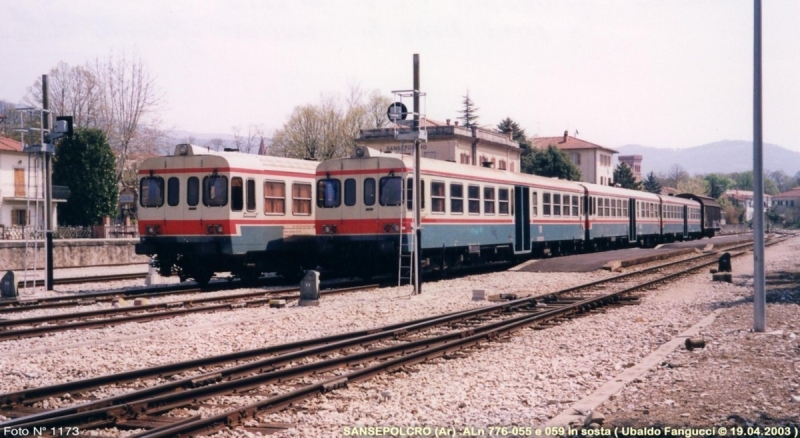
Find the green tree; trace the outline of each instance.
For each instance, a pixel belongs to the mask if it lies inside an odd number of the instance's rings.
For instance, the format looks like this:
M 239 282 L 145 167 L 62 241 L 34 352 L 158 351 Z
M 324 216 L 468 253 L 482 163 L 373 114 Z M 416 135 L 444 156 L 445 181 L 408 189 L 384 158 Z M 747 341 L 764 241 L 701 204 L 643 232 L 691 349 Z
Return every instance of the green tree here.
M 698 174 L 697 176 L 687 179 L 683 181 L 679 182 L 676 188 L 679 193 L 691 193 L 697 195 L 708 195 L 709 191 L 709 185 L 707 181 L 700 176 Z
M 577 181 L 581 179 L 581 172 L 571 161 L 565 152 L 558 149 L 553 145 L 549 145 L 546 150 L 541 150 L 534 148 L 529 148 L 530 154 L 523 155 L 521 167 L 523 172 L 547 177 L 555 177 L 570 180 Z
M 67 203 L 59 208 L 59 222 L 66 225 L 88 226 L 102 223 L 103 217 L 115 215 L 117 206 L 118 194 L 115 157 L 104 133 L 100 129 L 78 128 L 71 138 L 65 138 L 57 148 L 53 164 L 53 183 L 70 187 L 71 194 Z
M 463 121 L 463 125 L 467 127 L 477 126 L 478 115 L 476 114 L 479 108 L 475 107 L 474 103 L 471 99 L 469 95 L 469 91 L 467 91 L 467 95 L 463 96 L 464 100 L 462 102 L 464 109 L 458 112 L 462 114 L 459 118 L 459 120 Z
M 637 190 L 642 190 L 642 183 L 637 181 L 636 180 L 635 176 L 629 166 L 625 163 L 620 162 L 614 170 L 613 177 L 614 183 L 623 188 Z
M 735 183 L 735 188 L 741 190 L 754 191 L 754 178 L 753 171 L 747 171 L 745 172 L 737 172 L 730 175 Z M 764 193 L 771 195 L 774 195 L 779 193 L 778 185 L 772 179 L 765 177 L 763 180 L 763 185 Z
M 725 175 L 719 174 L 707 174 L 704 179 L 708 184 L 709 188 L 709 194 L 712 198 L 716 199 L 723 195 L 727 189 L 733 185 L 733 181 Z
M 662 185 L 652 170 L 647 176 L 643 182 L 643 186 L 644 190 L 651 193 L 660 194 L 662 189 Z
M 507 134 L 510 133 L 512 134 L 512 140 L 518 142 L 521 146 L 528 143 L 526 135 L 524 129 L 520 127 L 518 123 L 510 118 L 506 117 L 497 125 L 497 129 L 499 132 Z

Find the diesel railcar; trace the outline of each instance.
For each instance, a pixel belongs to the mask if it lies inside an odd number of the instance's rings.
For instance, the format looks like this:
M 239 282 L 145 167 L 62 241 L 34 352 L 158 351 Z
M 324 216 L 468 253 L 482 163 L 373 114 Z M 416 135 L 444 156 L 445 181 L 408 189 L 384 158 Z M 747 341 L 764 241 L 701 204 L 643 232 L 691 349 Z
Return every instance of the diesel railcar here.
M 579 182 L 575 182 L 422 158 L 421 163 L 421 226 L 420 259 L 424 270 L 443 270 L 537 255 L 590 251 L 634 244 L 650 246 L 663 241 L 682 240 L 702 236 L 698 202 L 688 199 L 670 198 L 644 192 Z M 413 159 L 408 156 L 384 153 L 360 147 L 353 156 L 319 163 L 316 172 L 316 229 L 319 258 L 335 269 L 362 273 L 391 272 L 411 249 L 413 177 Z
M 140 169 L 139 229 L 141 240 L 136 246 L 136 253 L 152 256 L 160 274 L 166 276 L 177 274 L 183 279 L 192 278 L 201 285 L 207 284 L 213 275 L 220 272 L 228 272 L 250 283 L 266 272 L 274 272 L 295 279 L 312 265 L 315 204 L 312 199 L 316 162 L 232 152 L 215 152 L 189 144 L 179 144 L 172 155 L 146 159 Z

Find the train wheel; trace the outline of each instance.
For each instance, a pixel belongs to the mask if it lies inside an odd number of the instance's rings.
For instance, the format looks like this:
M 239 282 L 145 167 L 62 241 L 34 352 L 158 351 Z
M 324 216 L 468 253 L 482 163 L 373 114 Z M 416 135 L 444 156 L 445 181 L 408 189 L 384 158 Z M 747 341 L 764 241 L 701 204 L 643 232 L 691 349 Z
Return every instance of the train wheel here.
M 204 287 L 208 285 L 213 275 L 213 272 L 206 270 L 199 270 L 193 273 L 192 277 L 196 283 L 202 287 Z
M 252 286 L 257 284 L 259 279 L 261 275 L 260 272 L 251 269 L 247 269 L 240 273 L 239 277 L 244 285 Z

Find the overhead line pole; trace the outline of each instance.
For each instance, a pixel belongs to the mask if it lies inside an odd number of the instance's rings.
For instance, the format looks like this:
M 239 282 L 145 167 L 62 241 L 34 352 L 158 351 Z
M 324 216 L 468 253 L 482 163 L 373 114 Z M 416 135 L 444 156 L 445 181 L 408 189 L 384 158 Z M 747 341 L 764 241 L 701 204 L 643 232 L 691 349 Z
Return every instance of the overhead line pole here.
M 54 277 L 53 274 L 53 243 L 52 220 L 52 177 L 51 173 L 52 155 L 52 141 L 49 137 L 50 118 L 49 105 L 48 75 L 42 75 L 42 101 L 43 105 L 42 118 L 42 130 L 45 141 L 42 145 L 45 173 L 44 190 L 45 204 L 44 208 L 45 212 L 45 255 L 46 259 L 45 266 L 45 286 L 48 291 L 53 290 Z
M 753 223 L 754 235 L 754 332 L 762 332 L 766 331 L 766 316 L 764 238 L 763 170 L 763 142 L 762 119 L 762 99 L 761 16 L 761 0 L 754 0 L 754 102 L 753 106 L 754 128 L 753 153 L 754 203 L 754 219 Z
M 415 135 L 414 146 L 414 189 L 413 191 L 415 200 L 414 205 L 414 227 L 415 233 L 414 262 L 414 290 L 417 295 L 422 293 L 420 277 L 421 271 L 421 260 L 420 256 L 421 244 L 421 183 L 420 170 L 421 166 L 420 157 L 420 139 L 419 139 L 420 127 L 420 63 L 418 54 L 413 54 L 413 110 L 414 114 L 413 125 L 413 131 Z

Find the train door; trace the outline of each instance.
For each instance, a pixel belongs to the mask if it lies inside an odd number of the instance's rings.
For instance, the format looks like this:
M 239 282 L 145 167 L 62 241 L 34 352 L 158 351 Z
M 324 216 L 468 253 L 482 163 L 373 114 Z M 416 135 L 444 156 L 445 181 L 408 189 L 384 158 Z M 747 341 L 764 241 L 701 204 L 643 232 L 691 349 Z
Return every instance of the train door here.
M 180 175 L 180 185 L 181 199 L 179 205 L 181 213 L 181 237 L 185 239 L 192 234 L 198 234 L 205 235 L 206 233 L 201 222 L 203 218 L 202 213 L 202 174 L 197 173 L 186 173 Z M 181 169 L 196 169 L 201 167 L 201 162 L 202 158 L 193 156 L 185 156 L 181 165 Z
M 637 238 L 636 223 L 636 216 L 637 208 L 636 199 L 632 198 L 628 200 L 629 206 L 628 205 L 629 221 L 629 242 L 636 242 L 638 237 Z
M 688 239 L 688 206 L 684 205 L 682 208 L 683 212 L 683 235 L 684 239 Z
M 514 197 L 515 237 L 515 252 L 528 252 L 531 250 L 530 223 L 530 190 L 528 187 L 514 186 Z

